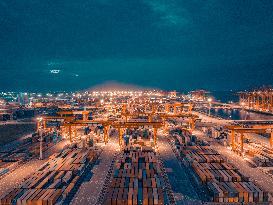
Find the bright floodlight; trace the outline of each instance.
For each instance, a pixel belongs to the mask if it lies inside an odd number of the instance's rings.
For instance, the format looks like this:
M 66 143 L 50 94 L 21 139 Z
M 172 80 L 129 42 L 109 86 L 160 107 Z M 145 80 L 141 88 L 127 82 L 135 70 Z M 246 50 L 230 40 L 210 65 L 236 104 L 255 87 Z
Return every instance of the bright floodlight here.
M 212 102 L 212 98 L 208 98 L 208 101 L 209 103 Z
M 58 70 L 54 69 L 56 70 L 50 70 L 50 73 L 55 74 L 57 74 L 61 71 L 59 70 Z

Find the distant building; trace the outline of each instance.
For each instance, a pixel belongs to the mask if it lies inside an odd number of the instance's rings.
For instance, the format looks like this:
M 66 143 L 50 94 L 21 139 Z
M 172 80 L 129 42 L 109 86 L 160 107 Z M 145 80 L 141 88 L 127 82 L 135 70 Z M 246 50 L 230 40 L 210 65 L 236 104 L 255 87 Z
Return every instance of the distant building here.
M 11 113 L 0 111 L 0 121 L 5 121 L 12 120 L 13 119 L 12 114 L 13 113 Z
M 27 93 L 19 93 L 17 97 L 17 100 L 20 105 L 25 105 L 29 104 L 30 100 L 29 102 L 29 94 Z
M 260 111 L 273 113 L 273 89 L 271 88 L 263 87 L 259 89 L 252 91 L 239 92 L 237 93 L 239 96 L 239 104 L 244 107 L 255 110 Z
M 206 101 L 206 100 L 208 96 L 209 92 L 205 90 L 194 90 L 196 91 L 191 91 L 190 93 L 192 100 L 201 101 Z
M 177 92 L 175 90 L 170 92 L 168 94 L 169 97 L 177 97 Z
M 6 103 L 5 99 L 0 98 L 0 109 L 5 107 Z

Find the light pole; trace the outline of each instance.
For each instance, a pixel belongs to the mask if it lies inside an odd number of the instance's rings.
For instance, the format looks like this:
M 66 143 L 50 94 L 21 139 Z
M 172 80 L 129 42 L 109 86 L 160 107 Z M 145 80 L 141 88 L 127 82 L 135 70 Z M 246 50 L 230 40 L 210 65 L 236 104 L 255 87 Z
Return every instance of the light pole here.
M 43 119 L 44 118 L 40 117 L 38 118 L 37 119 L 38 126 L 37 127 L 38 131 L 38 135 L 40 135 L 40 140 L 39 138 L 40 144 L 40 155 L 39 159 L 42 160 L 43 158 L 42 148 L 43 138 L 43 131 L 42 129 L 40 133 L 40 123 L 41 123 Z
M 247 114 L 245 108 L 245 102 L 243 102 L 241 103 L 242 107 L 242 110 L 244 114 L 244 120 L 246 120 L 246 116 Z
M 210 117 L 211 106 L 212 98 L 208 98 L 209 108 L 209 115 Z

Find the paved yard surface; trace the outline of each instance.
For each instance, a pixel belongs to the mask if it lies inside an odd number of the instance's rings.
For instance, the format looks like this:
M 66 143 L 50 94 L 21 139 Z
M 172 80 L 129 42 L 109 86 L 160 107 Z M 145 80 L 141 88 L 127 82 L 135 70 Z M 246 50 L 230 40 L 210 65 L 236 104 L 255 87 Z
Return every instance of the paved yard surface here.
M 115 141 L 110 141 L 108 144 L 103 147 L 103 150 L 99 158 L 99 161 L 97 165 L 95 165 L 91 171 L 92 172 L 92 176 L 90 180 L 82 183 L 78 191 L 75 196 L 72 200 L 71 204 L 73 205 L 84 204 L 90 204 L 95 205 L 98 200 L 99 195 L 103 187 L 104 182 L 108 171 L 114 156 L 114 155 L 117 151 L 119 147 L 118 143 Z
M 198 196 L 195 190 L 190 181 L 190 179 L 187 175 L 186 170 L 181 166 L 180 165 L 177 158 L 172 150 L 171 146 L 168 142 L 166 138 L 159 136 L 158 141 L 158 151 L 162 160 L 168 176 L 171 186 L 175 196 L 177 205 L 182 205 L 197 204 L 195 205 L 201 204 L 199 200 Z

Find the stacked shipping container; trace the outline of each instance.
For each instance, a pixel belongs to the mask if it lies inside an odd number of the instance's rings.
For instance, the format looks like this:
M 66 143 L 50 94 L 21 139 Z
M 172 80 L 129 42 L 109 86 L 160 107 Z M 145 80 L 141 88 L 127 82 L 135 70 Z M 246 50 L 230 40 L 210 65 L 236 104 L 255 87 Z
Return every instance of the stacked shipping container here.
M 163 192 L 161 180 L 159 176 L 159 167 L 155 153 L 151 148 L 147 147 L 138 148 L 131 146 L 126 146 L 124 150 L 121 158 L 116 162 L 113 176 L 106 198 L 106 204 L 113 205 L 126 204 L 130 205 L 134 204 L 153 205 L 155 204 L 162 205 L 164 204 Z
M 242 202 L 247 203 L 268 202 L 268 193 L 264 192 L 256 185 L 249 181 L 249 178 L 240 173 L 234 166 L 226 161 L 219 153 L 212 149 L 208 146 L 188 146 L 181 150 L 181 154 L 184 158 L 186 165 L 190 166 L 194 171 L 198 177 L 202 184 L 206 185 L 212 198 L 212 202 L 223 202 L 227 203 Z
M 271 167 L 272 165 L 273 167 L 273 150 L 267 147 L 261 145 L 256 142 L 254 143 L 249 143 L 245 146 L 246 154 L 251 157 L 253 157 L 253 161 L 258 165 Z
M 31 205 L 32 204 L 55 204 L 59 200 L 63 200 L 75 189 L 76 185 L 80 180 L 82 175 L 86 168 L 91 163 L 96 159 L 96 155 L 95 151 L 90 149 L 88 150 L 71 149 L 67 149 L 62 152 L 52 155 L 48 161 L 40 167 L 40 169 L 22 183 L 18 189 L 11 190 L 10 192 L 0 197 L 0 205 L 10 205 L 16 202 L 18 205 L 25 204 Z

